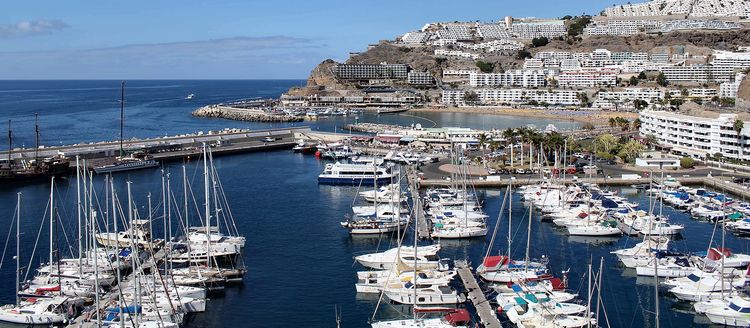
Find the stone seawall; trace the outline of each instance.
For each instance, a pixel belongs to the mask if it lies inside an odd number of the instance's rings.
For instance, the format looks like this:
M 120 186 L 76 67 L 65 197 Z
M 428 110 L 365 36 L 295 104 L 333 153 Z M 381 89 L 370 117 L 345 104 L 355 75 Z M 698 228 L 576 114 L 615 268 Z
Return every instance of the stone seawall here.
M 251 109 L 237 108 L 215 105 L 210 105 L 208 106 L 202 107 L 192 112 L 192 115 L 196 117 L 213 118 L 219 118 L 242 121 L 265 122 L 298 122 L 303 121 L 304 118 L 285 114 L 270 113 L 257 109 Z

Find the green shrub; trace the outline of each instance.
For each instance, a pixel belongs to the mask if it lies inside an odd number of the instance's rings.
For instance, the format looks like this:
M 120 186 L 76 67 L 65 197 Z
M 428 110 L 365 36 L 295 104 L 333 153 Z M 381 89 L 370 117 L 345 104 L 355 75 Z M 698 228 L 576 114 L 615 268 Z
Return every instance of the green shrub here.
M 680 164 L 681 168 L 686 169 L 691 169 L 695 167 L 695 161 L 693 158 L 689 157 L 682 157 L 680 160 Z

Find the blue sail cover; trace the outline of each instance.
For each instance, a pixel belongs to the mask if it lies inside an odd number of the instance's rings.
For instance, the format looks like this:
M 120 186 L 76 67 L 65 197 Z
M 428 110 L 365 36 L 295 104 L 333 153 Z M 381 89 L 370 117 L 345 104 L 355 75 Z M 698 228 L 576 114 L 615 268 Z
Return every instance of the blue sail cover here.
M 602 201 L 602 206 L 605 208 L 610 208 L 608 209 L 614 208 L 618 208 L 619 206 L 617 203 L 612 200 L 607 198 L 603 198 Z
M 142 311 L 142 306 L 138 305 L 134 306 L 131 306 L 133 305 L 122 308 L 122 312 L 125 313 L 141 313 Z M 114 307 L 116 308 L 110 308 L 105 311 L 109 312 L 118 313 L 120 312 L 120 308 L 118 307 Z

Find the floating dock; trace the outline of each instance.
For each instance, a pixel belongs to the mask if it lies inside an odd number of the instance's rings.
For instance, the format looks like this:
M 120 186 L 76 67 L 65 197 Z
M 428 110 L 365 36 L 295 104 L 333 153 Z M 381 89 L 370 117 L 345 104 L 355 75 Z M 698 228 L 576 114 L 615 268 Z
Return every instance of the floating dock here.
M 431 224 L 427 219 L 424 210 L 424 205 L 419 193 L 419 179 L 416 174 L 416 171 L 409 169 L 407 171 L 407 179 L 413 202 L 414 212 L 414 218 L 418 224 L 418 233 L 421 238 L 425 239 L 430 238 Z
M 474 305 L 482 327 L 489 328 L 503 328 L 497 316 L 486 298 L 475 277 L 472 272 L 472 270 L 466 260 L 457 260 L 455 263 L 455 267 L 458 274 L 463 283 L 468 295 L 468 300 Z

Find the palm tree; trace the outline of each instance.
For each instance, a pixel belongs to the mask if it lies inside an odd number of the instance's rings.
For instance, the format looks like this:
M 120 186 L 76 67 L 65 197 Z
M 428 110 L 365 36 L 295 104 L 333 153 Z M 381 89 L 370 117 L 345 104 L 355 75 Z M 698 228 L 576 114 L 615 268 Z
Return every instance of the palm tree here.
M 486 134 L 484 133 L 483 133 L 479 135 L 478 140 L 480 148 L 482 151 L 482 155 L 486 154 L 485 153 L 485 149 L 487 145 L 487 141 L 489 140 Z
M 736 119 L 733 124 L 733 129 L 736 133 L 738 141 L 739 155 L 739 160 L 743 160 L 743 153 L 744 141 L 743 143 L 744 138 L 741 136 L 741 132 L 744 127 L 744 123 L 741 119 Z
M 503 131 L 503 137 L 506 141 L 506 151 L 508 156 L 509 156 L 513 155 L 512 148 L 514 146 L 516 135 L 516 130 L 509 128 L 508 128 Z M 511 156 L 511 163 L 513 163 L 513 159 Z
M 652 148 L 653 146 L 658 144 L 658 140 L 656 136 L 652 134 L 648 134 L 645 139 L 645 142 L 648 147 L 649 145 L 649 148 Z

